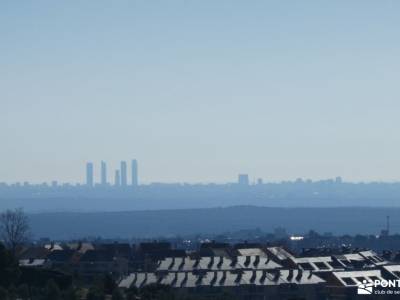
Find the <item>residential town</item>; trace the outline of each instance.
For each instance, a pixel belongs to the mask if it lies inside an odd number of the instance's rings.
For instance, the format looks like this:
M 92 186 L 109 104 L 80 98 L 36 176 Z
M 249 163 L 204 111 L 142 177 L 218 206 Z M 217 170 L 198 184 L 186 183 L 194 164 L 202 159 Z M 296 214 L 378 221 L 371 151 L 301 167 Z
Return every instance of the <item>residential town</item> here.
M 222 297 L 229 299 L 358 299 L 357 288 L 363 281 L 388 280 L 400 280 L 400 257 L 396 252 L 386 251 L 379 253 L 365 249 L 352 249 L 348 247 L 336 248 L 318 248 L 302 249 L 299 253 L 295 253 L 286 247 L 247 242 L 232 244 L 211 241 L 200 244 L 197 250 L 187 250 L 175 248 L 170 242 L 152 241 L 134 245 L 119 242 L 107 243 L 81 242 L 51 243 L 26 247 L 19 256 L 19 266 L 25 273 L 34 270 L 38 272 L 52 272 L 52 279 L 64 285 L 76 285 L 78 281 L 81 288 L 80 299 L 96 299 L 87 294 L 98 278 L 106 277 L 115 284 L 108 297 L 117 291 L 123 299 L 147 299 L 144 292 L 149 289 L 155 291 L 149 299 L 218 299 Z M 371 295 L 371 299 L 379 297 L 383 295 Z M 129 298 L 134 294 L 136 298 Z

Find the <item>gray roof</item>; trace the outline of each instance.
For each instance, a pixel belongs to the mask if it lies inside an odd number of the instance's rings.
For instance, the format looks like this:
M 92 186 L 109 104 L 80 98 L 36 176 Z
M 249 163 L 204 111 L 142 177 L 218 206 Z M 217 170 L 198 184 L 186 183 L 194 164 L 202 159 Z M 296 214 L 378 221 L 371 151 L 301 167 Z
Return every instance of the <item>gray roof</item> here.
M 347 267 L 348 267 L 354 264 L 355 262 L 363 264 L 368 267 L 370 267 L 386 265 L 388 262 L 383 259 L 377 255 L 374 251 L 364 251 L 353 253 L 339 255 L 335 255 L 335 259 L 336 258 L 343 264 Z
M 256 255 L 263 257 L 267 257 L 267 255 L 262 249 L 258 248 L 247 248 L 243 249 L 237 249 L 241 256 L 258 256 Z
M 269 247 L 266 249 L 278 259 L 280 260 L 284 260 L 294 258 L 294 256 L 281 247 Z
M 303 264 L 309 264 L 314 271 L 332 271 L 336 270 L 337 271 L 344 270 L 344 266 L 339 267 L 335 267 L 332 263 L 333 263 L 333 260 L 331 256 L 324 256 L 320 257 L 305 257 L 293 258 L 292 261 L 297 264 L 298 264 L 300 268 L 304 269 Z
M 379 279 L 379 280 L 383 280 L 384 278 L 382 277 L 381 270 L 375 269 L 373 270 L 369 270 L 351 271 L 347 271 L 333 272 L 332 275 L 337 279 L 340 284 L 340 285 L 348 287 L 356 286 L 361 283 L 364 279 L 367 280 L 374 280 L 375 277 Z
M 23 259 L 19 260 L 19 266 L 24 267 L 41 267 L 45 265 L 46 263 L 46 259 Z
M 386 261 L 380 257 L 377 253 L 371 250 L 367 250 L 369 251 L 365 251 L 359 252 L 360 255 L 367 259 L 375 265 L 378 266 L 387 264 L 387 261 Z
M 387 266 L 383 266 L 382 268 L 393 275 L 395 277 L 400 279 L 400 265 L 385 265 Z

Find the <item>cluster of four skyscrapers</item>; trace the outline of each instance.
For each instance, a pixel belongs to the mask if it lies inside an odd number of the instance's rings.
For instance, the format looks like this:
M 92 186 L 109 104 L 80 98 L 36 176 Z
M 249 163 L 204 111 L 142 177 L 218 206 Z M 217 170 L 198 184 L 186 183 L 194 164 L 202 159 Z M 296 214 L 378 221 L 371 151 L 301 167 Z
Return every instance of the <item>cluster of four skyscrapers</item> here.
M 121 161 L 120 165 L 120 169 L 115 170 L 114 183 L 115 186 L 119 186 L 124 187 L 128 186 L 127 165 L 126 161 Z M 94 165 L 91 161 L 86 164 L 86 185 L 90 187 L 94 187 Z M 138 186 L 138 167 L 137 160 L 133 159 L 131 162 L 131 186 Z M 100 185 L 105 186 L 109 185 L 107 178 L 107 166 L 105 162 L 101 161 Z

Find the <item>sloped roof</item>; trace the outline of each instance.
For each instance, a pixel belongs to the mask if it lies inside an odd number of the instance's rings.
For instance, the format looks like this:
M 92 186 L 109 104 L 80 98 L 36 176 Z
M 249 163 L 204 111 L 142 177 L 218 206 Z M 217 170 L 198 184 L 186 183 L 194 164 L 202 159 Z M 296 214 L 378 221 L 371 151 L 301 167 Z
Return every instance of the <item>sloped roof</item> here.
M 46 259 L 21 259 L 23 260 L 19 260 L 19 265 L 22 267 L 39 267 L 43 266 L 46 262 Z
M 260 248 L 247 248 L 245 249 L 237 249 L 241 256 L 260 256 L 265 257 L 268 255 Z
M 293 258 L 292 260 L 295 264 L 299 265 L 300 268 L 305 269 L 304 265 L 309 264 L 313 271 L 324 271 L 343 270 L 345 269 L 344 265 L 340 264 L 340 266 L 334 263 L 333 258 L 330 256 L 322 256 L 318 257 L 303 257 Z
M 284 260 L 294 258 L 294 256 L 290 253 L 281 247 L 268 247 L 267 250 L 279 260 Z
M 386 265 L 382 267 L 385 271 L 389 272 L 392 276 L 398 279 L 400 279 L 400 265 Z
M 363 279 L 370 280 L 374 280 L 375 277 L 379 279 L 379 280 L 383 280 L 381 270 L 375 269 L 373 270 L 368 270 L 350 271 L 346 271 L 332 272 L 332 276 L 337 279 L 337 282 L 342 286 L 348 287 L 352 287 L 356 286 L 361 283 L 362 283 Z
M 43 247 L 30 247 L 25 250 L 24 250 L 20 256 L 20 259 L 34 259 L 45 258 L 50 252 L 49 250 Z

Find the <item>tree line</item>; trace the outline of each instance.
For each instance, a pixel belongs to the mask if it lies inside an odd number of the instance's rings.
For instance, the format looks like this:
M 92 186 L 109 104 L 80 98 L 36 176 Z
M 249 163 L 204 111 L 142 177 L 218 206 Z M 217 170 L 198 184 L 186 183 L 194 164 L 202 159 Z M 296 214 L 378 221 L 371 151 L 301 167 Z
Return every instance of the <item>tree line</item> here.
M 13 210 L 7 210 L 0 214 L 0 300 L 80 300 L 84 299 L 89 300 L 160 300 L 202 300 L 203 298 L 199 296 L 187 295 L 182 294 L 168 286 L 157 284 L 149 285 L 139 289 L 133 287 L 126 290 L 119 289 L 116 283 L 110 274 L 104 274 L 99 276 L 88 285 L 82 283 L 78 274 L 65 274 L 58 271 L 25 267 L 20 267 L 18 261 L 18 256 L 23 248 L 24 244 L 28 242 L 31 235 L 29 223 L 29 219 L 22 209 L 17 209 Z M 212 299 L 221 300 L 235 299 L 233 295 L 222 293 L 216 296 Z

